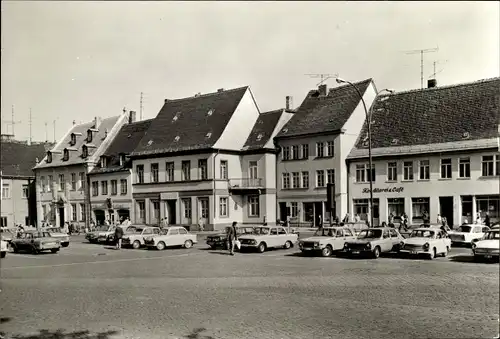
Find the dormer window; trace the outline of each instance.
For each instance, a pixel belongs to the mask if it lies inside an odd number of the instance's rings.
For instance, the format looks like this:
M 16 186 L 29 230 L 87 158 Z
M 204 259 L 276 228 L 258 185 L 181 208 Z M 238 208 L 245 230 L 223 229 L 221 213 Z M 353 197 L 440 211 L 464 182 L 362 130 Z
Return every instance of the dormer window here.
M 63 154 L 63 161 L 68 161 L 69 159 L 69 151 L 68 149 L 64 149 Z
M 72 146 L 76 144 L 76 136 L 73 132 L 71 135 L 70 145 L 72 145 Z
M 88 147 L 84 145 L 82 147 L 82 156 L 83 158 L 87 158 L 88 156 Z
M 180 136 L 176 136 L 174 139 L 175 142 L 178 142 L 180 140 Z
M 212 110 L 211 108 L 207 113 L 208 116 L 212 116 L 214 112 L 213 108 Z
M 206 138 L 211 138 L 212 133 L 210 132 L 209 131 L 206 135 Z
M 52 152 L 48 151 L 47 154 L 47 158 L 46 162 L 49 163 L 53 162 L 52 161 Z
M 108 160 L 106 156 L 102 156 L 101 159 L 101 168 L 106 168 L 107 166 L 107 160 Z
M 93 137 L 92 132 L 93 131 L 89 130 L 87 132 L 87 141 L 88 143 L 92 142 Z
M 119 158 L 120 160 L 120 166 L 124 166 L 126 159 L 126 158 L 125 154 L 120 154 Z
M 260 141 L 262 139 L 263 135 L 262 133 L 259 133 L 257 137 L 257 141 Z

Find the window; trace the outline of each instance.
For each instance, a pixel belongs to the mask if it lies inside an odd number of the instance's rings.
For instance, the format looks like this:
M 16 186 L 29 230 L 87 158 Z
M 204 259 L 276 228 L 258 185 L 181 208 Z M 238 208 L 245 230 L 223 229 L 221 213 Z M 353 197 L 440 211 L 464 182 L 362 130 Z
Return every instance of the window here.
M 389 216 L 392 212 L 395 218 L 398 218 L 404 213 L 405 209 L 404 202 L 404 198 L 389 198 L 387 199 L 388 203 L 388 212 Z
M 80 221 L 84 221 L 85 219 L 85 206 L 84 204 L 80 204 Z
M 316 145 L 316 157 L 320 158 L 324 157 L 324 143 L 322 142 L 317 142 Z
M 451 179 L 452 177 L 452 159 L 450 158 L 446 158 L 448 159 L 441 159 L 441 179 Z
M 77 221 L 77 205 L 75 204 L 71 204 L 72 219 L 70 220 L 74 221 Z
M 302 147 L 302 159 L 308 159 L 309 157 L 309 145 L 307 144 L 303 144 Z
M 99 190 L 98 183 L 97 181 L 93 181 L 92 184 L 92 195 L 94 196 L 98 196 L 99 194 Z
M 298 203 L 296 202 L 291 202 L 291 217 L 294 218 L 298 217 Z
M 65 189 L 65 181 L 64 174 L 59 174 L 59 191 L 64 191 Z
M 369 181 L 369 165 L 367 164 L 358 164 L 360 165 L 356 165 L 356 182 L 364 183 Z M 372 182 L 375 182 L 376 177 L 375 168 L 375 164 L 372 164 Z
M 299 145 L 293 145 L 292 147 L 291 145 L 292 155 L 292 159 L 296 160 L 299 159 L 300 159 L 299 154 Z
M 53 181 L 54 183 L 53 177 L 54 176 L 50 175 L 48 177 L 48 181 L 47 192 L 51 192 L 52 191 Z
M 189 181 L 190 179 L 191 163 L 188 159 L 187 161 L 182 161 L 182 180 L 185 181 Z
M 183 235 L 181 234 L 188 234 L 187 230 L 183 228 L 178 229 L 179 233 L 179 234 Z
M 293 172 L 292 175 L 292 188 L 300 188 L 300 172 Z
M 48 151 L 50 152 L 47 152 L 47 163 L 51 163 L 52 161 L 52 152 Z
M 388 162 L 387 167 L 387 181 L 394 182 L 398 181 L 397 180 L 397 162 Z
M 316 187 L 324 187 L 325 185 L 325 177 L 324 170 L 317 170 L 316 173 Z
M 462 178 L 470 178 L 470 158 L 468 157 L 464 157 L 466 158 L 459 158 L 459 177 Z
M 10 185 L 5 183 L 3 183 L 2 188 L 2 198 L 10 198 Z
M 170 182 L 174 181 L 174 162 L 166 162 L 165 179 L 166 182 Z
M 46 191 L 46 185 L 45 176 L 41 176 L 40 179 L 40 187 L 41 193 L 45 193 Z
M 87 132 L 87 143 L 93 142 L 92 141 L 92 136 L 93 138 L 92 133 L 92 132 L 93 131 L 89 130 Z
M 471 196 L 461 196 L 462 212 L 462 217 L 468 217 L 470 218 L 473 214 L 473 197 Z M 473 220 L 470 219 L 469 220 L 472 224 Z
M 260 213 L 259 204 L 259 196 L 250 196 L 248 197 L 249 213 L 249 217 L 259 217 Z
M 200 214 L 202 219 L 203 218 L 208 219 L 209 217 L 209 199 L 207 198 L 199 198 Z
M 151 182 L 153 183 L 157 183 L 159 180 L 159 165 L 158 163 L 155 163 L 151 164 Z
M 329 157 L 333 157 L 334 155 L 334 141 L 328 141 L 327 144 L 327 152 L 326 156 Z
M 137 183 L 141 184 L 144 183 L 144 165 L 137 165 L 136 167 Z
M 0 219 L 0 226 L 3 227 L 8 227 L 7 222 L 8 220 L 6 216 L 2 216 Z
M 71 184 L 71 189 L 72 191 L 76 190 L 76 173 L 71 173 L 71 181 L 70 186 Z
M 83 145 L 82 148 L 82 156 L 83 158 L 87 158 L 88 156 L 88 147 L 85 145 Z
M 106 181 L 101 181 L 101 194 L 104 195 L 108 195 L 108 182 Z
M 288 146 L 284 146 L 286 147 L 282 147 L 282 160 L 289 160 L 290 158 L 290 147 Z
M 476 214 L 478 211 L 481 215 L 481 219 L 485 217 L 486 213 L 490 216 L 488 217 L 498 219 L 500 216 L 500 196 L 496 195 L 494 196 L 476 196 Z
M 403 180 L 410 181 L 414 179 L 413 166 L 413 162 L 411 161 L 405 161 L 403 164 Z
M 85 174 L 84 172 L 80 172 L 79 175 L 79 188 L 82 190 L 86 189 L 85 188 Z
M 107 160 L 108 160 L 106 156 L 102 156 L 101 159 L 101 166 L 102 168 L 106 168 L 107 166 Z
M 127 179 L 121 179 L 120 182 L 120 193 L 123 195 L 127 194 Z
M 208 178 L 208 164 L 207 159 L 199 159 L 198 162 L 199 175 L 199 179 L 203 180 L 207 180 Z
M 335 170 L 333 169 L 328 169 L 327 172 L 327 183 L 335 183 Z
M 258 162 L 256 161 L 250 161 L 249 164 L 249 178 L 252 179 L 258 179 Z
M 289 189 L 290 187 L 290 174 L 288 173 L 282 173 L 282 185 L 283 189 Z
M 309 188 L 309 172 L 305 171 L 303 171 L 302 174 L 302 188 Z
M 430 178 L 430 161 L 428 160 L 420 160 L 419 165 L 419 180 L 429 180 Z
M 66 149 L 64 149 L 63 152 L 63 161 L 68 161 L 69 159 L 69 151 Z
M 192 205 L 191 198 L 183 198 L 182 201 L 184 216 L 187 219 L 191 219 L 192 217 Z
M 228 209 L 228 198 L 226 197 L 220 197 L 219 206 L 219 211 L 220 217 L 227 217 L 229 216 Z
M 221 160 L 220 163 L 220 178 L 223 179 L 228 179 L 228 161 L 226 160 Z
M 494 167 L 495 164 L 493 155 L 489 156 L 482 156 L 482 176 L 494 176 L 495 172 Z M 497 174 L 498 172 L 498 162 L 497 164 Z M 498 161 L 498 156 L 497 159 Z
M 420 219 L 424 218 L 423 217 L 424 212 L 426 212 L 430 215 L 429 211 L 430 207 L 429 198 L 412 198 L 412 214 L 413 218 Z
M 138 222 L 144 224 L 145 222 L 145 202 L 143 201 L 138 201 L 137 203 L 138 213 L 139 211 L 138 215 L 139 219 Z
M 70 145 L 75 145 L 76 143 L 76 136 L 73 132 L 71 135 L 71 138 Z
M 118 184 L 117 186 L 117 180 L 111 180 L 111 195 L 117 195 L 118 187 L 117 188 Z
M 160 215 L 160 203 L 157 199 L 156 201 L 152 201 L 152 218 L 154 222 L 155 223 L 159 223 Z
M 29 196 L 29 186 L 27 185 L 22 185 L 22 194 L 23 198 L 28 198 Z

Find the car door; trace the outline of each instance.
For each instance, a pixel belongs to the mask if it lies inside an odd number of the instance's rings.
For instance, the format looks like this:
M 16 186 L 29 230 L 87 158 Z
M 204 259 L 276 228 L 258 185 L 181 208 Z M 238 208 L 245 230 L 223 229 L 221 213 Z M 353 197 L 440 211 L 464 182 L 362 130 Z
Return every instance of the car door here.
M 17 248 L 21 250 L 25 250 L 29 248 L 31 248 L 31 241 L 33 240 L 32 235 L 31 233 L 24 233 L 21 237 L 16 244 Z
M 399 235 L 395 229 L 389 229 L 390 239 L 391 237 L 392 250 L 395 251 L 399 249 L 400 247 L 401 240 L 399 236 Z
M 140 241 L 141 245 L 144 245 L 144 238 L 148 238 L 153 236 L 153 229 L 151 228 L 147 228 L 145 229 L 144 229 L 141 235 L 142 236 L 136 237 L 139 239 L 135 239 Z
M 179 241 L 182 242 L 183 245 L 186 240 L 192 240 L 188 234 L 187 230 L 183 228 L 179 228 Z
M 388 229 L 384 229 L 383 231 L 381 244 L 380 245 L 382 251 L 384 252 L 388 252 L 392 250 L 393 246 L 393 241 L 391 238 L 391 237 L 390 233 Z
M 331 242 L 334 250 L 341 249 L 342 249 L 346 240 L 344 230 L 340 229 L 335 229 L 332 235 L 334 237 Z
M 473 239 L 478 239 L 482 238 L 483 234 L 482 231 L 482 227 L 480 226 L 474 226 L 471 233 L 471 237 L 470 241 L 475 240 Z
M 285 241 L 283 241 L 283 244 L 280 244 L 280 240 L 285 240 L 283 238 L 278 235 L 278 230 L 276 227 L 272 227 L 270 230 L 269 236 L 268 237 L 269 241 L 266 243 L 268 243 L 268 247 L 274 247 L 283 246 L 285 243 Z
M 182 245 L 179 238 L 179 229 L 175 228 L 170 228 L 167 235 L 165 238 L 165 244 L 168 246 L 177 246 Z

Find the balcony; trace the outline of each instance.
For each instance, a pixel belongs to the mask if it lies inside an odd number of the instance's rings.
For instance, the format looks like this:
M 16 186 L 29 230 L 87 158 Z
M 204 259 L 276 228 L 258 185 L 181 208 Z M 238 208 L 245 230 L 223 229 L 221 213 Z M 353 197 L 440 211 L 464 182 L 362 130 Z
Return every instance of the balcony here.
M 262 178 L 239 178 L 237 179 L 229 179 L 229 190 L 234 191 L 240 191 L 250 193 L 254 190 L 257 190 L 265 188 L 264 187 Z

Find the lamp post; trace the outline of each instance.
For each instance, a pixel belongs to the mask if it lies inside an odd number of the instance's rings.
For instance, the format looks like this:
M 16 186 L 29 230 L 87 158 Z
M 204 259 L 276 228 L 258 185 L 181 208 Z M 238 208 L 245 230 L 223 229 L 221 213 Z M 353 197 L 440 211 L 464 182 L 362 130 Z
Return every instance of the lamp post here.
M 341 78 L 336 77 L 336 82 L 340 84 L 345 83 L 349 85 L 355 89 L 361 100 L 364 108 L 367 123 L 368 135 L 368 141 L 369 163 L 369 176 L 370 204 L 369 203 L 370 211 L 370 227 L 374 227 L 373 206 L 373 173 L 372 154 L 371 123 L 371 115 L 373 107 L 378 97 L 381 93 L 385 91 L 389 93 L 393 93 L 395 91 L 388 89 L 384 89 L 376 93 L 373 103 L 370 107 L 370 110 L 368 110 L 365 102 L 363 96 L 359 90 L 356 85 L 351 82 Z

